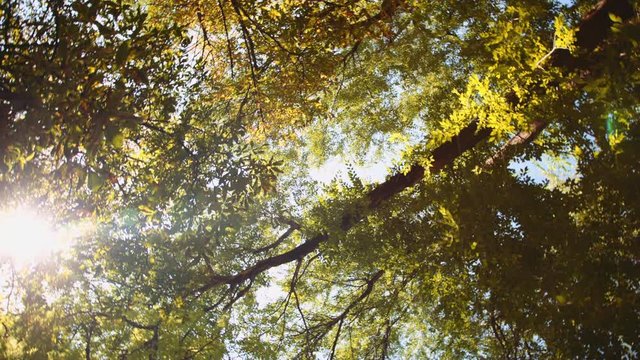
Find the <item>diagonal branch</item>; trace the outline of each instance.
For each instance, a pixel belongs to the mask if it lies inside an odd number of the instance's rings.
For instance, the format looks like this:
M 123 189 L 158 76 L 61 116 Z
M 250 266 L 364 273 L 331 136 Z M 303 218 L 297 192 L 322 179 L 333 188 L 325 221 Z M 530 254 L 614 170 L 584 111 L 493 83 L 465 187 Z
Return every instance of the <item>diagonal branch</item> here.
M 593 50 L 603 42 L 608 34 L 609 30 L 613 24 L 613 20 L 610 18 L 610 14 L 618 16 L 624 21 L 631 19 L 636 14 L 633 7 L 628 0 L 601 0 L 592 11 L 587 14 L 582 20 L 576 34 L 576 45 L 580 48 L 589 51 Z
M 433 160 L 428 169 L 419 164 L 414 164 L 407 173 L 399 173 L 379 184 L 365 195 L 366 205 L 354 210 L 348 210 L 336 218 L 341 219 L 341 229 L 346 232 L 361 220 L 365 212 L 378 208 L 387 200 L 419 182 L 424 177 L 428 170 L 431 174 L 436 174 L 462 154 L 471 149 L 491 134 L 491 128 L 478 128 L 478 123 L 475 119 L 450 140 L 439 146 L 430 153 Z M 261 273 L 271 268 L 300 259 L 318 249 L 319 245 L 328 239 L 328 234 L 319 234 L 286 252 L 260 261 L 254 265 L 234 275 L 212 275 L 206 283 L 196 290 L 201 293 L 214 287 L 225 284 L 235 285 L 254 278 Z M 626 0 L 601 0 L 597 8 L 586 16 L 577 31 L 578 36 L 577 43 L 587 50 L 593 50 L 607 35 L 613 22 L 609 18 L 609 12 L 626 20 L 634 16 L 633 9 Z M 503 157 L 512 147 L 530 143 L 544 128 L 547 124 L 542 121 L 534 122 L 528 132 L 521 132 L 505 144 L 488 162 L 494 163 Z M 598 38 L 597 42 L 591 41 Z
M 284 253 L 259 261 L 254 265 L 234 275 L 225 276 L 221 275 L 212 275 L 207 283 L 197 289 L 197 293 L 202 293 L 216 286 L 225 284 L 236 285 L 248 280 L 255 278 L 259 274 L 271 268 L 276 267 L 303 258 L 308 254 L 316 250 L 320 244 L 328 239 L 328 235 L 322 234 L 314 237 L 306 241 L 302 244 Z
M 251 250 L 251 253 L 256 254 L 262 253 L 270 250 L 278 246 L 283 242 L 295 231 L 300 229 L 300 225 L 293 221 L 289 221 L 290 226 L 284 233 L 279 236 L 277 240 L 270 244 L 259 248 Z
M 213 275 L 209 277 L 209 281 L 195 291 L 200 294 L 216 286 L 224 284 L 235 285 L 254 278 L 259 274 L 271 268 L 300 259 L 318 249 L 319 245 L 328 239 L 328 234 L 319 234 L 310 239 L 293 249 L 279 255 L 262 260 L 250 267 L 234 275 Z M 487 137 L 490 133 L 490 129 L 477 130 L 477 122 L 473 122 L 459 134 L 433 150 L 431 154 L 434 160 L 430 169 L 430 173 L 437 173 L 461 154 L 474 146 L 481 140 Z M 414 164 L 407 174 L 400 173 L 393 176 L 386 181 L 380 184 L 367 194 L 368 205 L 365 210 L 371 210 L 376 208 L 386 200 L 418 182 L 424 177 L 426 169 L 422 165 Z M 357 210 L 343 213 L 341 229 L 346 231 L 353 227 L 362 217 L 363 210 Z
M 489 169 L 493 167 L 498 163 L 507 159 L 520 147 L 524 146 L 532 142 L 547 126 L 548 122 L 541 120 L 534 120 L 530 125 L 530 129 L 527 131 L 522 131 L 515 135 L 507 142 L 495 153 L 491 157 L 487 159 L 483 165 L 483 169 Z
M 613 23 L 610 14 L 617 15 L 624 21 L 631 19 L 635 14 L 634 10 L 627 0 L 601 0 L 593 10 L 584 17 L 576 32 L 576 44 L 578 48 L 587 51 L 591 51 L 604 41 Z M 491 157 L 484 162 L 483 168 L 488 169 L 495 165 L 497 162 L 505 160 L 519 148 L 530 143 L 548 126 L 548 122 L 541 120 L 535 120 L 530 123 L 528 130 L 521 131 L 513 137 L 506 143 Z M 550 64 L 551 66 L 563 68 L 567 70 L 575 70 L 588 65 L 583 61 L 578 61 L 567 51 L 562 51 L 555 53 L 549 53 L 552 57 Z

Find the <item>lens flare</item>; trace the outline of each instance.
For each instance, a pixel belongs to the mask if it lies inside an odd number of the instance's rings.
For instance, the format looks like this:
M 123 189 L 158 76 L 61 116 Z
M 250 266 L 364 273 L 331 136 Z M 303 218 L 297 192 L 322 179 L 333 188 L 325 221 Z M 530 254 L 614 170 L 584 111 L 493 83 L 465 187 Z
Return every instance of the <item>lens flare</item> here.
M 56 252 L 63 251 L 70 246 L 72 238 L 77 237 L 83 229 L 78 230 L 76 227 L 56 228 L 52 222 L 44 215 L 28 207 L 20 207 L 15 209 L 0 211 L 0 258 L 11 258 L 15 263 L 22 264 L 39 260 Z

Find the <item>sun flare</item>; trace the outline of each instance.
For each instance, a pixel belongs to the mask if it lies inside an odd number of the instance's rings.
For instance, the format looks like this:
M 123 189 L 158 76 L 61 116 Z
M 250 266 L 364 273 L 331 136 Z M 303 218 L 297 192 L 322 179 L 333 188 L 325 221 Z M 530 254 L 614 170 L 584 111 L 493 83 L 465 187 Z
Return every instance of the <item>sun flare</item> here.
M 18 263 L 27 263 L 32 261 L 41 259 L 58 251 L 62 251 L 69 246 L 72 235 L 68 229 L 56 228 L 52 222 L 47 216 L 27 207 L 20 207 L 13 209 L 0 211 L 0 258 L 9 258 Z

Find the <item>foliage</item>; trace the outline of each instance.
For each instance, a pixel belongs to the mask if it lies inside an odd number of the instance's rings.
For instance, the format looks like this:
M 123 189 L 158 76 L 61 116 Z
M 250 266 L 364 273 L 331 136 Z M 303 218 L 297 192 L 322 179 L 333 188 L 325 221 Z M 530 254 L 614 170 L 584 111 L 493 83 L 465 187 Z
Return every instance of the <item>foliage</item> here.
M 568 7 L 544 0 L 489 2 L 242 0 L 163 1 L 140 4 L 110 0 L 37 1 L 8 0 L 1 5 L 0 198 L 6 209 L 25 202 L 47 209 L 61 226 L 81 220 L 95 224 L 69 251 L 21 268 L 2 258 L 1 358 L 187 358 L 567 358 L 636 357 L 640 350 L 639 313 L 640 200 L 638 191 L 640 155 L 638 16 L 626 1 L 584 2 Z M 389 155 L 397 146 L 405 150 L 385 182 L 370 185 L 351 169 L 346 176 L 322 187 L 307 175 L 312 165 L 338 155 L 362 161 Z M 574 175 L 564 178 L 543 178 L 515 166 L 542 160 L 572 163 Z

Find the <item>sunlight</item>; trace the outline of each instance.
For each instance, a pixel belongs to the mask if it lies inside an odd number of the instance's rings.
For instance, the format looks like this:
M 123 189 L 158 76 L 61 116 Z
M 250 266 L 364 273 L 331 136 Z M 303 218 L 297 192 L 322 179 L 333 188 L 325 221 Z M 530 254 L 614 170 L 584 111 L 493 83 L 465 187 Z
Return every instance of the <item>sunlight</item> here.
M 58 251 L 62 251 L 68 247 L 72 238 L 78 236 L 80 228 L 76 229 L 67 228 L 63 229 L 56 229 L 51 221 L 44 215 L 34 210 L 27 207 L 21 207 L 11 210 L 0 211 L 0 258 L 8 257 L 18 264 L 24 264 L 41 259 Z

